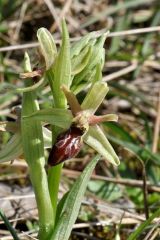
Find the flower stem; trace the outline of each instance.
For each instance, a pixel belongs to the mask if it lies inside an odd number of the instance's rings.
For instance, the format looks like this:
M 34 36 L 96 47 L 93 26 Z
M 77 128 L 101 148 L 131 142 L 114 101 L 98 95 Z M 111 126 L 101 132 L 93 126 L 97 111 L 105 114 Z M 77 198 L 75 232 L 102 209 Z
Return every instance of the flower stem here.
M 50 196 L 52 204 L 52 205 L 54 212 L 54 221 L 56 217 L 56 212 L 58 199 L 59 183 L 60 185 L 61 172 L 63 164 L 58 164 L 60 165 L 55 166 L 50 169 L 49 170 L 48 180 Z

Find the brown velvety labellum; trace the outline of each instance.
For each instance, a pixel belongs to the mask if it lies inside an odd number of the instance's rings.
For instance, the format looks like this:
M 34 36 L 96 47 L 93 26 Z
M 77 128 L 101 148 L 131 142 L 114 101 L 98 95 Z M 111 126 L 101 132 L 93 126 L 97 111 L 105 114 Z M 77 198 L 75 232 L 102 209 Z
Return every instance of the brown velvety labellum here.
M 65 161 L 74 157 L 77 155 L 81 148 L 82 144 L 81 136 L 83 135 L 83 130 L 73 125 L 68 129 L 68 130 L 58 136 L 56 142 L 53 146 L 49 155 L 48 162 L 48 163 L 50 166 L 54 166 Z

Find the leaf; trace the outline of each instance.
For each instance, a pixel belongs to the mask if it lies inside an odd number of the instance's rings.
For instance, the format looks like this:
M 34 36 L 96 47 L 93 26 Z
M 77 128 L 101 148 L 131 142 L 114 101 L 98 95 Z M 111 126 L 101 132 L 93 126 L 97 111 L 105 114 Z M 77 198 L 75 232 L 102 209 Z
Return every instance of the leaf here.
M 56 215 L 55 224 L 57 224 L 59 220 L 59 216 L 61 215 L 62 211 L 63 208 L 66 200 L 68 196 L 69 192 L 66 192 L 63 196 L 59 202 L 57 206 Z
M 33 92 L 27 92 L 23 94 L 22 102 L 21 125 L 22 142 L 24 155 L 26 162 L 28 163 L 30 176 L 34 190 L 38 209 L 39 219 L 39 240 L 46 240 L 50 235 L 52 231 L 54 223 L 53 221 L 54 217 L 54 213 L 53 211 L 49 193 L 47 175 L 45 170 L 45 166 L 44 147 L 43 138 L 42 127 L 40 122 L 36 120 L 31 120 L 23 117 L 29 115 L 30 115 L 39 110 L 38 103 L 36 99 L 36 93 L 32 91 Z M 25 65 L 26 71 L 31 71 L 30 61 L 29 56 L 25 53 Z M 32 80 L 28 78 L 27 84 L 31 84 Z
M 13 160 L 18 157 L 23 153 L 22 146 L 22 140 L 20 132 L 16 132 L 18 133 L 15 133 L 9 141 L 0 152 L 0 163 L 9 161 Z
M 137 239 L 147 226 L 149 226 L 154 219 L 160 216 L 160 209 L 159 209 L 151 215 L 146 221 L 141 224 L 140 225 L 135 231 L 134 229 L 134 231 L 129 237 L 127 240 L 133 240 Z
M 71 112 L 69 110 L 63 109 L 52 108 L 50 109 L 44 109 L 36 111 L 30 115 L 26 116 L 23 116 L 24 119 L 33 120 L 35 120 L 45 122 L 52 124 L 56 126 L 58 126 L 65 129 L 69 128 L 70 124 L 71 126 L 72 118 L 73 118 Z
M 104 99 L 106 95 L 109 90 L 107 83 L 103 82 L 98 82 L 94 83 L 88 92 L 86 96 L 81 105 L 82 109 L 91 111 L 89 112 L 93 114 L 94 114 Z
M 37 33 L 38 41 L 39 41 L 42 54 L 45 60 L 46 66 L 47 71 L 53 64 L 57 55 L 57 51 L 55 43 L 53 38 L 50 32 L 45 28 L 41 28 L 39 29 L 38 29 Z
M 20 240 L 20 239 L 17 234 L 15 230 L 12 226 L 7 218 L 4 213 L 2 213 L 1 209 L 0 212 L 0 216 L 4 222 L 7 228 L 10 232 L 14 240 Z
M 108 161 L 116 166 L 120 164 L 120 163 L 119 159 L 111 145 L 107 139 L 103 132 L 100 128 L 100 127 L 96 125 L 94 126 L 90 126 L 88 131 L 83 137 L 84 142 L 90 146 L 94 149 L 100 154 Z
M 81 204 L 88 182 L 93 170 L 95 167 L 100 158 L 100 156 L 96 156 L 87 166 L 83 172 L 78 178 L 72 187 L 72 188 L 68 194 L 68 195 L 60 215 L 59 220 L 57 224 L 51 237 L 51 240 L 68 240 L 72 229 L 78 215 L 78 214 Z

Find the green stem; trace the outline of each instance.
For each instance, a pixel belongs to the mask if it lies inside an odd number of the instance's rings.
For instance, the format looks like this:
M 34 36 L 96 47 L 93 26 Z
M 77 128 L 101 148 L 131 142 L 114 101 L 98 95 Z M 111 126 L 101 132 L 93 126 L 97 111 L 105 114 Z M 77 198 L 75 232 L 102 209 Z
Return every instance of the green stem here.
M 41 164 L 35 163 L 34 166 L 29 164 L 30 166 L 30 176 L 34 190 L 36 199 L 39 216 L 39 239 L 42 240 L 48 240 L 53 230 L 54 224 L 54 219 L 50 197 L 48 189 L 48 185 L 46 172 L 44 168 Z M 36 175 L 35 173 L 36 171 Z
M 64 83 L 69 89 L 71 82 L 71 66 L 70 49 L 70 45 L 69 36 L 65 21 L 63 19 L 62 24 L 62 42 L 59 53 L 58 54 L 52 67 L 47 71 L 47 75 L 49 83 L 51 88 L 54 101 L 54 107 L 63 109 L 67 109 L 67 102 L 64 94 L 61 89 L 61 87 Z M 59 164 L 58 166 L 52 167 L 49 171 L 49 175 L 48 179 L 50 196 L 54 213 L 55 213 L 57 208 L 58 194 L 60 179 L 61 175 L 61 171 L 63 164 Z M 62 130 L 61 129 L 54 126 L 53 125 L 52 132 L 52 143 L 54 144 L 55 141 L 58 135 Z M 54 221 L 55 219 L 56 214 L 54 214 Z
M 63 165 L 64 164 L 60 164 L 56 166 L 51 168 L 52 169 L 49 169 L 48 181 L 49 187 L 50 196 L 52 204 L 52 206 L 54 210 L 54 219 L 55 221 L 56 213 L 58 199 L 59 183 L 60 185 L 61 172 Z

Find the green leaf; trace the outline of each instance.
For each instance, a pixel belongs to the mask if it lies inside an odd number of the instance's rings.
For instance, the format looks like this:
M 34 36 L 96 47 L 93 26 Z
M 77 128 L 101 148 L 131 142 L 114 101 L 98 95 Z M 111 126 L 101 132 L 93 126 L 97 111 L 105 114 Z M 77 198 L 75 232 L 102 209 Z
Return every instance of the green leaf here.
M 68 195 L 60 215 L 59 218 L 60 218 L 56 226 L 52 235 L 51 240 L 68 240 L 72 229 L 78 215 L 78 214 L 81 204 L 88 182 L 93 170 L 95 167 L 100 158 L 99 156 L 96 156 L 87 166 L 83 172 L 78 178 L 74 184 Z
M 129 237 L 127 240 L 136 240 L 144 230 L 147 226 L 149 226 L 154 219 L 158 217 L 160 217 L 160 209 L 159 209 L 155 212 L 144 222 L 135 230 L 134 231 Z
M 16 132 L 5 146 L 0 152 L 0 163 L 9 161 L 13 160 L 18 157 L 23 153 L 22 146 L 22 140 L 20 132 Z
M 47 71 L 53 64 L 57 55 L 57 51 L 55 43 L 53 38 L 50 32 L 45 28 L 40 28 L 39 30 L 38 28 L 37 34 L 38 40 L 40 44 L 40 48 L 43 56 L 45 60 L 46 66 Z
M 109 90 L 107 83 L 103 82 L 97 82 L 95 83 L 94 83 L 88 92 L 86 96 L 81 105 L 82 109 L 84 110 L 88 110 L 93 114 L 94 114 L 104 99 L 106 95 Z
M 114 150 L 109 142 L 101 129 L 98 125 L 94 125 L 96 126 L 90 126 L 88 131 L 83 137 L 84 142 L 90 146 L 94 149 L 100 154 L 107 160 L 111 163 L 117 166 L 117 165 L 121 164 L 120 163 L 119 159 Z
M 15 230 L 12 226 L 7 218 L 4 213 L 2 213 L 1 209 L 0 212 L 0 216 L 4 222 L 7 228 L 10 232 L 14 240 L 20 240 L 20 239 L 17 234 Z
M 22 141 L 24 156 L 27 163 L 28 163 L 30 176 L 34 190 L 38 209 L 39 217 L 39 239 L 44 240 L 48 239 L 52 231 L 54 224 L 53 220 L 54 218 L 54 213 L 53 211 L 49 193 L 47 175 L 45 170 L 45 166 L 44 147 L 43 138 L 42 127 L 40 122 L 36 120 L 32 120 L 25 118 L 24 120 L 24 116 L 30 115 L 39 110 L 38 103 L 36 99 L 36 93 L 32 91 L 33 92 L 27 92 L 23 94 L 22 104 L 21 123 L 21 127 Z M 25 58 L 25 65 L 26 71 L 31 71 L 30 60 L 29 62 L 29 57 L 26 53 Z M 31 84 L 32 80 L 28 79 L 27 84 Z
M 24 119 L 33 120 L 35 120 L 45 122 L 52 124 L 56 126 L 58 126 L 65 129 L 69 128 L 70 124 L 71 126 L 72 118 L 73 118 L 71 113 L 70 111 L 65 109 L 52 108 L 50 109 L 44 109 L 36 111 L 30 115 L 26 116 L 23 116 Z
M 68 196 L 69 192 L 66 192 L 61 199 L 58 204 L 57 207 L 56 215 L 55 224 L 57 224 L 59 220 L 59 216 L 61 215 L 62 211 L 63 208 L 66 200 Z

